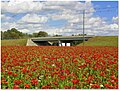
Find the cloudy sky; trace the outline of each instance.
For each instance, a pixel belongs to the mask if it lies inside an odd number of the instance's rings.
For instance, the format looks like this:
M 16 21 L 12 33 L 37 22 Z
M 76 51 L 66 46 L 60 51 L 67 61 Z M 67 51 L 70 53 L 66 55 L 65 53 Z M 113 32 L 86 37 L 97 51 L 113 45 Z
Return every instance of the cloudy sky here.
M 66 35 L 77 34 L 81 34 L 83 30 L 83 10 L 85 10 L 85 20 L 84 18 L 85 24 L 85 33 L 89 35 L 113 35 L 118 35 L 118 2 L 116 1 L 53 1 L 38 2 L 26 1 L 17 2 L 13 1 L 9 1 L 11 2 L 1 2 L 1 13 L 2 11 L 1 18 L 1 30 L 4 31 L 5 31 L 14 27 L 15 28 L 24 33 L 28 33 L 32 34 L 34 32 L 45 31 L 49 33 L 51 35 L 59 34 Z M 5 1 L 7 0 L 3 0 L 1 1 Z

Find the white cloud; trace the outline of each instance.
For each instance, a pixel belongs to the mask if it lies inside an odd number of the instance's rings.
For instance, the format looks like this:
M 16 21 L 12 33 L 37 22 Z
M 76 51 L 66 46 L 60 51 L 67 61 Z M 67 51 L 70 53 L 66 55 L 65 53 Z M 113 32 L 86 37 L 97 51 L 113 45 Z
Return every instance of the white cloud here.
M 118 24 L 110 24 L 109 27 L 110 25 L 110 29 L 115 30 L 119 28 Z
M 1 16 L 1 20 L 6 21 L 11 20 L 9 19 L 13 19 L 10 17 L 2 14 Z
M 82 22 L 83 24 L 83 9 L 85 9 L 87 13 L 88 12 L 92 12 L 90 13 L 85 14 L 85 33 L 93 35 L 111 35 L 109 34 L 113 35 L 118 34 L 118 17 L 113 17 L 113 19 L 112 19 L 114 23 L 111 23 L 111 24 L 104 19 L 100 17 L 96 17 L 94 16 L 94 12 L 95 12 L 93 4 L 89 1 L 85 2 L 86 3 L 78 2 L 72 2 L 68 1 L 60 2 L 55 1 L 53 2 L 17 2 L 3 3 L 1 4 L 2 8 L 2 13 L 4 14 L 5 12 L 16 13 L 28 13 L 16 22 L 9 23 L 9 22 L 2 23 L 2 29 L 8 29 L 12 27 L 14 27 L 19 28 L 17 29 L 26 33 L 31 33 L 41 31 L 45 31 L 52 35 L 53 34 L 60 33 L 66 35 L 70 35 L 74 33 L 76 34 L 78 33 L 82 33 L 83 29 L 82 26 L 83 28 Z M 50 26 L 47 27 L 46 23 L 49 19 L 56 20 L 67 20 L 68 23 L 67 23 L 65 27 L 59 28 L 54 28 Z M 40 12 L 44 12 L 46 14 L 41 15 L 37 14 L 38 12 L 41 14 L 43 14 Z M 3 15 L 2 17 L 8 19 L 10 18 L 8 17 Z M 75 30 L 74 28 L 79 28 L 79 30 Z M 66 32 L 72 32 L 70 33 L 64 33 Z M 52 14 L 51 12 L 52 10 Z M 78 12 L 79 10 L 79 14 Z
M 25 33 L 29 33 L 31 31 L 27 29 L 23 29 L 18 31 Z
M 11 22 L 13 23 L 7 22 L 3 22 L 1 25 L 1 30 L 3 31 L 7 31 L 8 29 L 15 28 L 19 31 L 23 32 L 24 33 L 32 33 L 36 31 L 40 31 L 40 30 L 44 31 L 44 28 L 42 24 L 27 24 L 16 22 Z M 49 31 L 48 30 L 48 32 L 49 32 Z
M 9 29 L 14 28 L 18 25 L 14 22 L 13 23 L 7 22 L 3 22 L 5 23 L 1 23 L 1 28 L 8 30 Z M 4 31 L 5 31 L 5 30 L 4 29 Z
M 48 18 L 44 16 L 40 16 L 36 14 L 28 14 L 26 15 L 19 20 L 18 22 L 23 22 L 23 23 L 27 22 L 34 23 L 43 23 L 47 22 Z
M 34 2 L 34 3 L 30 1 L 28 2 L 25 1 L 21 2 L 8 2 L 10 3 L 6 2 L 1 2 L 1 9 L 3 13 L 7 12 L 14 13 L 20 13 L 33 12 L 37 12 L 41 10 L 42 8 L 42 4 L 38 2 Z
M 60 15 L 54 15 L 50 17 L 54 20 L 58 20 L 65 19 L 67 20 L 72 19 L 75 17 L 69 14 L 62 14 Z
M 118 23 L 118 17 L 119 16 L 115 17 L 112 18 L 113 22 Z

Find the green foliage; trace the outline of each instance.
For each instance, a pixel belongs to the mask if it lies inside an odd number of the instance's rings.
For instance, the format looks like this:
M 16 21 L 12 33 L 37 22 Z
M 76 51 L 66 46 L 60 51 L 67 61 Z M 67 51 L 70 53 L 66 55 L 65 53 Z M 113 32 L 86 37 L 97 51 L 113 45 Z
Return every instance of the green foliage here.
M 37 37 L 38 35 L 38 33 L 33 33 L 33 37 Z
M 3 39 L 3 34 L 4 34 L 1 30 L 1 39 Z
M 2 41 L 4 39 L 21 39 L 25 38 L 26 40 L 26 38 L 37 37 L 47 37 L 48 35 L 48 33 L 43 31 L 39 31 L 41 32 L 31 34 L 23 33 L 14 28 L 11 29 L 6 31 L 5 32 L 1 31 L 1 37 Z
M 70 35 L 73 36 L 83 36 L 83 34 L 77 34 L 78 35 L 75 34 Z M 84 34 L 84 35 L 88 35 L 86 34 Z
M 118 36 L 97 36 L 95 37 L 94 37 L 90 39 L 87 41 L 85 41 L 84 45 L 87 46 L 118 46 Z M 82 46 L 84 44 L 82 43 L 77 46 Z
M 1 46 L 26 46 L 27 40 L 28 39 L 15 39 L 11 40 L 1 40 Z
M 39 31 L 38 33 L 33 33 L 33 37 L 47 37 L 48 35 L 48 33 L 43 31 Z
M 10 29 L 12 30 L 8 30 L 6 31 L 1 33 L 2 35 L 2 39 L 19 39 L 23 37 L 24 36 L 23 33 L 14 28 Z
M 52 37 L 58 37 L 63 35 L 59 35 L 57 34 Z
M 72 46 L 75 46 L 83 42 L 84 41 L 79 40 L 81 41 L 74 41 L 72 42 Z
M 37 37 L 47 37 L 48 35 L 48 33 L 43 31 L 40 31 L 37 35 Z

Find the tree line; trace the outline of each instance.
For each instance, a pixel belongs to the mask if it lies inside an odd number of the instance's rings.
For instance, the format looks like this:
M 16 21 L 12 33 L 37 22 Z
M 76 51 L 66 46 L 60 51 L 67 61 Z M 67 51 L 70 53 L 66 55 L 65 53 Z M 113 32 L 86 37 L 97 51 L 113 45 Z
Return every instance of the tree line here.
M 21 39 L 25 38 L 38 37 L 47 37 L 48 35 L 48 33 L 44 31 L 40 31 L 37 33 L 30 34 L 24 33 L 21 32 L 14 28 L 10 29 L 6 31 L 2 32 L 4 31 L 1 31 L 1 37 L 2 41 L 4 39 Z
M 7 39 L 22 39 L 26 38 L 39 37 L 47 37 L 51 35 L 48 35 L 48 33 L 44 31 L 40 31 L 37 33 L 27 34 L 29 33 L 23 33 L 14 28 L 12 28 L 8 30 L 3 32 L 2 30 L 1 33 L 1 38 L 2 40 Z M 78 35 L 73 34 L 70 36 L 83 36 L 83 34 L 76 34 Z M 59 35 L 57 34 L 52 36 L 55 37 L 61 36 L 63 35 Z M 85 33 L 84 35 L 86 35 Z

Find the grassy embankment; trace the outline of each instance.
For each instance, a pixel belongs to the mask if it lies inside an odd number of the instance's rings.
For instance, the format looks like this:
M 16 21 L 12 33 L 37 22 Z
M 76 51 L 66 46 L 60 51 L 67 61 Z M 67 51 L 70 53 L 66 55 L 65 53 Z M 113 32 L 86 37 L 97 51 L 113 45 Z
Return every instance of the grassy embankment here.
M 89 40 L 84 42 L 85 47 L 86 46 L 118 46 L 118 36 L 97 36 L 95 37 L 94 37 L 90 39 Z M 82 43 L 77 46 L 82 46 L 83 44 L 84 43 Z
M 1 46 L 26 46 L 27 40 L 28 39 L 16 39 L 12 40 L 1 40 Z
M 95 37 L 94 37 L 90 39 L 87 41 L 85 41 L 84 45 L 87 46 L 118 46 L 118 36 L 97 36 Z M 2 40 L 1 42 L 1 46 L 26 46 L 27 40 L 28 39 L 17 39 L 15 40 Z M 82 43 L 77 46 L 81 46 L 84 44 Z

